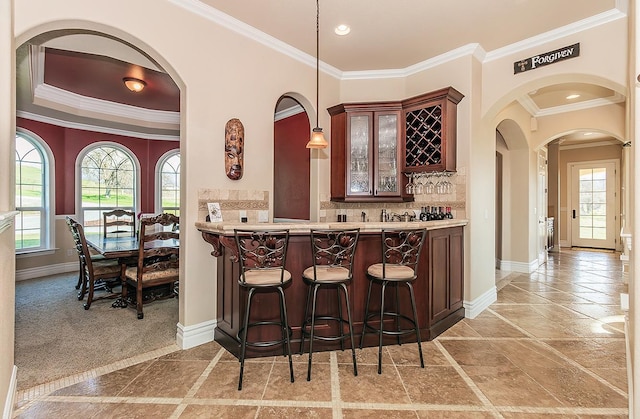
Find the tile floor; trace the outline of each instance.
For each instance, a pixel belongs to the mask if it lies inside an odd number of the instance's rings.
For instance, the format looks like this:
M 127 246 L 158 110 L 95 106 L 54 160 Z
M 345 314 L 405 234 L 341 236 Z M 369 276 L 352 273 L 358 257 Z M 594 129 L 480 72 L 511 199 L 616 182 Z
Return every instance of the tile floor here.
M 215 342 L 181 352 L 174 347 L 75 377 L 19 392 L 14 416 L 21 418 L 284 418 L 292 417 L 335 418 L 628 418 L 628 405 L 623 312 L 619 309 L 619 293 L 626 291 L 619 254 L 565 250 L 553 255 L 548 263 L 531 274 L 497 274 L 499 292 L 497 301 L 475 319 L 465 319 L 434 340 L 423 345 L 426 368 L 419 369 L 416 344 L 384 347 L 383 375 L 376 374 L 377 348 L 357 350 L 359 376 L 353 377 L 350 352 L 327 352 L 314 355 L 312 382 L 306 382 L 306 356 L 295 356 L 295 384 L 289 383 L 286 357 L 250 360 L 246 365 L 243 391 L 237 391 L 238 361 Z

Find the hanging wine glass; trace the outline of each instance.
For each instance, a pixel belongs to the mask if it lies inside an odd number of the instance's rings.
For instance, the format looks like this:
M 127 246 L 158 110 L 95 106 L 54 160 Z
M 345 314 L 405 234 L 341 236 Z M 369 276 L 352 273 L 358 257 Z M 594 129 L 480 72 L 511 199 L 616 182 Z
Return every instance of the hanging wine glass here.
M 424 192 L 424 185 L 423 174 L 416 174 L 414 177 L 414 194 L 423 194 Z
M 414 173 L 405 173 L 405 174 L 408 178 L 408 183 L 406 184 L 405 191 L 408 194 L 412 194 L 414 193 L 413 174 Z

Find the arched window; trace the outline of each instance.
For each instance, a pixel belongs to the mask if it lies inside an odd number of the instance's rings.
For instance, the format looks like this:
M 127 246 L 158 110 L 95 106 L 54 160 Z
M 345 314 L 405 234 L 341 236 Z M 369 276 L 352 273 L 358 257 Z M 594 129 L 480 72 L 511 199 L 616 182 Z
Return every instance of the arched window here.
M 125 148 L 116 144 L 103 144 L 93 145 L 81 154 L 80 167 L 80 207 L 82 219 L 86 232 L 98 232 L 102 231 L 103 213 L 117 208 L 136 211 L 137 181 L 137 174 L 136 165 L 132 156 Z
M 15 198 L 16 210 L 20 212 L 15 218 L 15 246 L 17 254 L 33 251 L 49 249 L 51 245 L 52 229 L 51 198 L 53 191 L 49 189 L 51 168 L 50 160 L 52 159 L 50 151 L 44 142 L 36 136 L 19 131 L 16 135 L 16 193 Z
M 157 189 L 156 196 L 159 197 L 156 207 L 161 212 L 171 213 L 179 216 L 180 200 L 180 154 L 178 150 L 173 150 L 166 153 L 159 161 L 157 167 Z

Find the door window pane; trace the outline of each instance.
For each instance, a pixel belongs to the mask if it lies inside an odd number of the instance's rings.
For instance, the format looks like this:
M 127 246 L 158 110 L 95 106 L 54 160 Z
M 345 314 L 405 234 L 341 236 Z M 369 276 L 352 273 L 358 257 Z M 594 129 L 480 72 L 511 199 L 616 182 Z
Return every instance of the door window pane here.
M 579 237 L 582 239 L 597 239 L 606 240 L 606 232 L 606 168 L 593 168 L 591 169 L 579 169 L 580 186 L 579 201 L 580 220 L 579 225 Z

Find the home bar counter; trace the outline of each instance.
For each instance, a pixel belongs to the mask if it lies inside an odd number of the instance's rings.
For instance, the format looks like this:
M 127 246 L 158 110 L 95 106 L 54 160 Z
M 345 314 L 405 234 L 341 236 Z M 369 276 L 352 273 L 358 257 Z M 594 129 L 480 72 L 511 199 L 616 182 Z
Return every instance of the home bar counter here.
M 238 285 L 239 270 L 233 229 L 251 230 L 289 229 L 290 235 L 285 268 L 292 274 L 292 283 L 285 288 L 288 321 L 292 331 L 292 351 L 298 352 L 307 287 L 302 280 L 302 271 L 313 264 L 309 229 L 339 229 L 360 228 L 360 235 L 354 259 L 353 280 L 348 288 L 356 345 L 360 342 L 369 280 L 366 275 L 367 266 L 382 261 L 381 238 L 381 229 L 402 229 L 427 228 L 427 236 L 421 252 L 417 279 L 413 282 L 422 340 L 432 340 L 464 317 L 463 297 L 464 293 L 464 280 L 463 229 L 468 220 L 452 219 L 442 221 L 408 222 L 261 223 L 254 224 L 197 222 L 196 227 L 202 234 L 203 239 L 213 246 L 212 256 L 217 257 L 217 322 L 214 335 L 215 340 L 236 356 L 239 352 L 238 334 L 246 306 L 247 292 Z M 252 304 L 251 319 L 278 319 L 279 313 L 276 293 L 255 294 Z M 250 330 L 250 339 L 269 340 L 279 340 L 281 336 L 279 328 L 264 327 Z M 334 290 L 323 290 L 318 295 L 318 311 L 325 309 L 333 313 L 337 312 L 335 294 L 326 299 L 325 294 Z M 337 322 L 316 323 L 316 334 L 338 335 Z M 409 294 L 404 286 L 399 291 L 399 305 L 409 314 L 411 310 Z M 282 346 L 277 346 L 258 352 L 248 352 L 248 356 L 282 355 Z M 379 310 L 379 287 L 373 286 L 370 310 Z M 339 342 L 314 344 L 314 350 L 334 350 L 339 348 Z M 363 346 L 378 346 L 378 339 L 375 334 L 368 333 Z M 395 293 L 389 292 L 384 304 L 395 306 Z M 384 344 L 397 344 L 397 338 L 385 336 Z M 409 335 L 406 342 L 415 341 L 415 336 Z M 350 346 L 347 339 L 345 347 Z

